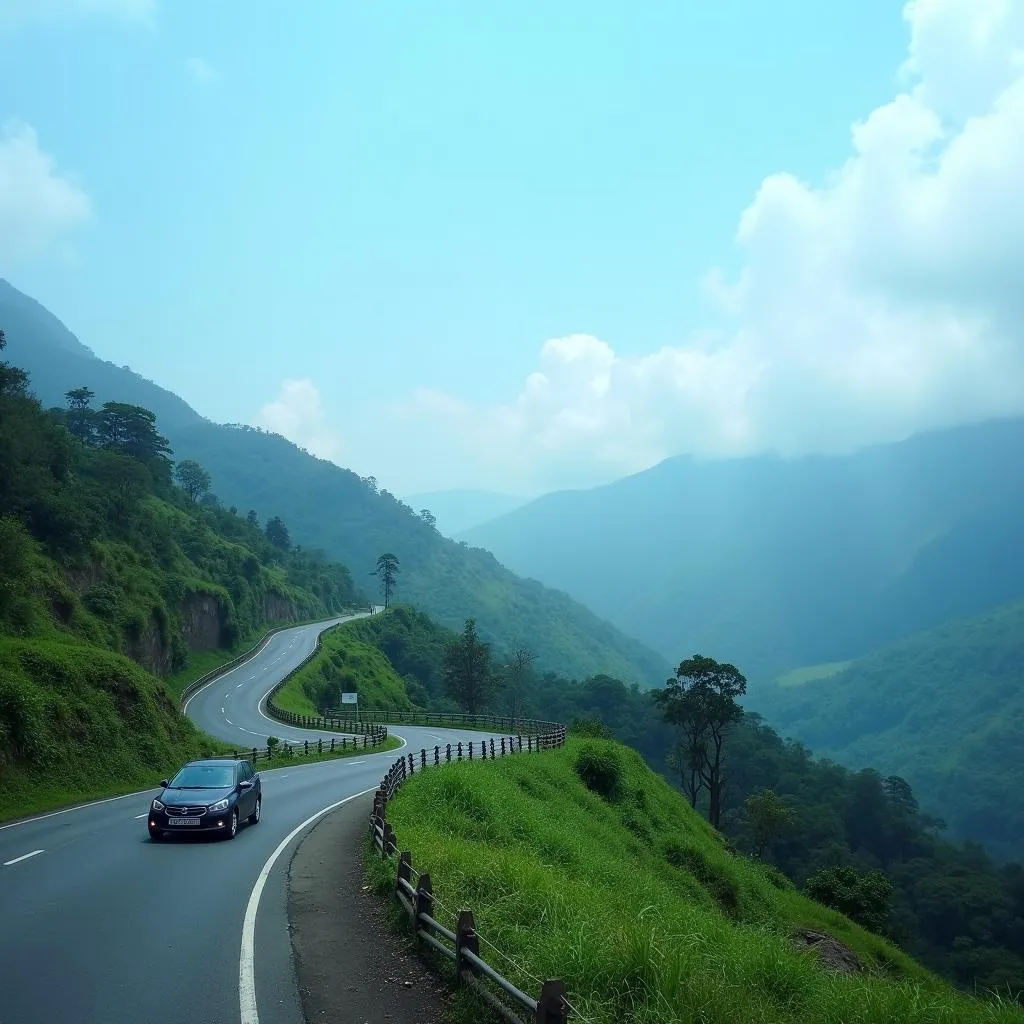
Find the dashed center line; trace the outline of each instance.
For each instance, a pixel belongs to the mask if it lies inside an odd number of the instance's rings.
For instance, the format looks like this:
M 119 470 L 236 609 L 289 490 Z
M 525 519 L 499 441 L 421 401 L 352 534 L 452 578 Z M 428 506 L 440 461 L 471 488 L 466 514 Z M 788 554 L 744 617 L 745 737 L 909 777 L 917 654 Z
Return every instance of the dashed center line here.
M 44 852 L 41 848 L 3 863 L 3 866 L 11 866 L 36 856 Z
M 231 725 L 233 726 L 233 722 L 231 722 L 231 720 L 225 718 L 225 720 L 226 724 Z
M 148 811 L 141 814 L 134 816 L 135 821 L 136 820 L 147 817 L 149 812 Z

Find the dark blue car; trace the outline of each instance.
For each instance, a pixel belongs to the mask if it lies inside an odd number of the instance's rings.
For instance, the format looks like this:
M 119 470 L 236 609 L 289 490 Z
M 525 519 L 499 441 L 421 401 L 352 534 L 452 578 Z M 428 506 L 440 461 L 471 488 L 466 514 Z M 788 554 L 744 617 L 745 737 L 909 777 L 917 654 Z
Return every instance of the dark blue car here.
M 262 794 L 260 777 L 247 760 L 219 758 L 188 762 L 170 781 L 162 781 L 163 792 L 152 802 L 148 818 L 148 829 L 151 838 L 157 842 L 169 834 L 215 833 L 233 839 L 243 818 L 251 824 L 258 824 L 261 814 Z

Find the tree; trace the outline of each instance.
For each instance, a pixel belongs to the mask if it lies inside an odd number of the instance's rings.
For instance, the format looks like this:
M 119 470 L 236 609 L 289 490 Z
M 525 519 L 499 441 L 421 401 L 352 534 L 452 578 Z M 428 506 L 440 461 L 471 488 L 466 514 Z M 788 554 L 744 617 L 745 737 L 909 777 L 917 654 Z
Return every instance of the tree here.
M 700 655 L 695 655 L 680 664 L 663 690 L 654 692 L 654 701 L 662 709 L 663 719 L 677 728 L 679 737 L 671 760 L 694 807 L 701 790 L 707 789 L 709 803 L 708 818 L 713 827 L 719 828 L 723 803 L 725 741 L 733 725 L 742 719 L 743 711 L 736 698 L 746 693 L 746 679 L 735 666 Z
M 28 374 L 22 369 L 12 366 L 6 362 L 0 362 L 0 397 L 7 396 L 26 396 L 28 387 Z M 6 348 L 6 336 L 3 330 L 0 330 L 0 352 Z
M 246 520 L 249 525 L 255 527 L 259 528 L 259 521 L 257 512 L 251 508 L 247 513 Z
M 893 885 L 881 871 L 874 870 L 862 875 L 852 867 L 842 866 L 818 871 L 807 880 L 804 891 L 812 899 L 844 914 L 871 931 L 880 934 L 884 932 L 889 914 Z
M 88 387 L 80 387 L 66 391 L 65 396 L 68 408 L 66 415 L 66 423 L 70 433 L 85 444 L 93 444 L 97 421 L 97 415 L 90 405 L 94 394 Z
M 192 502 L 196 502 L 209 491 L 212 483 L 210 474 L 194 460 L 184 460 L 175 465 L 175 476 L 179 484 Z
M 419 513 L 419 517 L 431 530 L 436 529 L 436 518 L 429 509 L 422 509 Z
M 391 598 L 395 587 L 400 564 L 397 556 L 391 553 L 384 553 L 379 556 L 376 563 L 377 569 L 370 574 L 379 577 L 385 603 L 385 610 L 389 607 Z
M 446 646 L 443 676 L 444 692 L 454 699 L 470 714 L 477 714 L 484 708 L 496 684 L 491 664 L 490 645 L 480 640 L 477 633 L 475 618 L 468 618 L 465 623 L 462 636 Z
M 526 681 L 530 677 L 535 656 L 534 652 L 524 645 L 520 645 L 514 651 L 511 659 L 506 668 L 507 689 L 511 698 L 511 714 L 514 720 L 521 712 L 522 696 Z
M 95 422 L 100 442 L 103 447 L 117 449 L 129 456 L 147 464 L 158 478 L 169 479 L 171 463 L 169 457 L 171 451 L 168 440 L 158 433 L 155 426 L 156 418 L 154 413 L 142 407 L 123 403 L 109 402 L 104 404 Z
M 291 545 L 290 535 L 287 526 L 280 517 L 274 515 L 267 523 L 265 529 L 265 534 L 268 540 L 275 546 L 283 550 L 288 550 Z
M 771 789 L 764 789 L 747 797 L 744 805 L 751 830 L 754 853 L 759 858 L 763 858 L 777 838 L 795 823 L 795 814 L 792 808 Z

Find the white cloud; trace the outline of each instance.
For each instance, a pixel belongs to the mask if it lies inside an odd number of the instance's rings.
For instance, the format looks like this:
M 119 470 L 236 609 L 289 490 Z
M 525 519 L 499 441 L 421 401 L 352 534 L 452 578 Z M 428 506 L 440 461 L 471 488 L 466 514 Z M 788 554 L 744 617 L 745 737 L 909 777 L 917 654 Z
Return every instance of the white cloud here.
M 736 238 L 746 264 L 735 282 L 713 269 L 702 284 L 721 311 L 726 326 L 642 357 L 621 357 L 604 341 L 583 334 L 546 342 L 538 366 L 514 401 L 499 407 L 477 407 L 434 392 L 417 393 L 399 412 L 461 445 L 467 460 L 508 486 L 571 486 L 642 468 L 672 453 L 727 455 L 772 449 L 791 454 L 841 450 L 942 424 L 1024 411 L 1024 4 L 1016 0 L 911 0 L 903 10 L 912 34 L 900 94 L 852 127 L 850 159 L 817 187 L 784 173 L 767 178 L 740 219 Z
M 66 234 L 90 220 L 92 213 L 89 196 L 72 181 L 58 173 L 52 157 L 39 148 L 36 132 L 27 125 L 11 122 L 0 135 L 0 272 L 11 265 L 40 256 Z
M 197 57 L 191 57 L 186 59 L 185 63 L 186 69 L 191 78 L 197 82 L 203 84 L 215 81 L 218 77 L 216 70 L 204 59 Z
M 340 436 L 333 430 L 327 420 L 320 393 L 311 379 L 286 379 L 282 383 L 278 398 L 260 408 L 255 425 L 280 434 L 317 456 L 336 462 L 343 448 Z

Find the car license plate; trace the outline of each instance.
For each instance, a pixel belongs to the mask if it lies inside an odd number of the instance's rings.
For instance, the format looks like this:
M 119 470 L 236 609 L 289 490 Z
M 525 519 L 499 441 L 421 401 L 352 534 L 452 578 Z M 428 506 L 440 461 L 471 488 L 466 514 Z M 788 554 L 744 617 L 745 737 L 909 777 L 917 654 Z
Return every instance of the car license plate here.
M 199 818 L 195 817 L 187 817 L 183 818 L 168 818 L 168 825 L 173 826 L 195 826 L 199 824 Z

